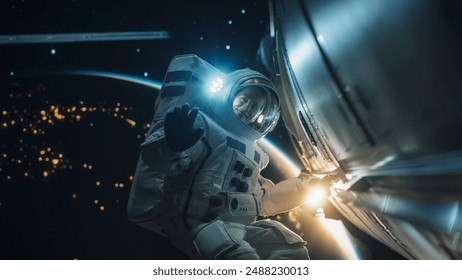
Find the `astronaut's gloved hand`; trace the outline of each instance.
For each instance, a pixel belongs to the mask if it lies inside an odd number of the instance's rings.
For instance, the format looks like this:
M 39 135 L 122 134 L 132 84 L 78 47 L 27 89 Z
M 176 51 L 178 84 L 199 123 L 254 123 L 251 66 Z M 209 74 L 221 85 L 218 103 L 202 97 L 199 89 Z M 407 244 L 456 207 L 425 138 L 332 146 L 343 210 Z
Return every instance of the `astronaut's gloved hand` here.
M 201 128 L 196 129 L 195 130 L 193 126 L 198 113 L 198 109 L 197 108 L 190 110 L 189 104 L 186 104 L 181 107 L 175 107 L 174 110 L 166 114 L 164 125 L 164 129 L 167 146 L 174 152 L 181 152 L 193 146 L 202 136 L 205 131 Z

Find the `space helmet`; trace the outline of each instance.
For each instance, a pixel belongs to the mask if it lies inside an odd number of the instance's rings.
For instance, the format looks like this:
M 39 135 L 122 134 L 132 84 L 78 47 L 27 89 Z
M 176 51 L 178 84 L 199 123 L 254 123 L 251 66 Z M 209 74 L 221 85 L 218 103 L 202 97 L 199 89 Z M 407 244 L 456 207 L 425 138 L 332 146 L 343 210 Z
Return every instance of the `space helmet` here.
M 260 73 L 250 69 L 242 69 L 230 73 L 225 76 L 222 82 L 214 84 L 221 87 L 218 95 L 210 105 L 210 110 L 212 110 L 214 117 L 220 124 L 223 128 L 239 137 L 245 138 L 253 141 L 263 137 L 275 128 L 280 115 L 280 108 L 279 99 L 274 86 L 270 80 Z

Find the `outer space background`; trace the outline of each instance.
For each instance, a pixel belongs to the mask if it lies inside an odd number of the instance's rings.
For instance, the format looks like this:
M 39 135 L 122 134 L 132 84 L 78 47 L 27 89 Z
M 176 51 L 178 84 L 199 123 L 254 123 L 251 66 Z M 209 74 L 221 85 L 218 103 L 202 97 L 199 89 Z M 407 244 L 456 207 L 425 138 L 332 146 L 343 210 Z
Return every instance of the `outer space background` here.
M 0 35 L 99 32 L 168 31 L 171 38 L 164 40 L 153 40 L 0 45 L 0 259 L 187 259 L 188 257 L 169 244 L 167 239 L 128 222 L 126 216 L 126 205 L 139 153 L 139 148 L 154 113 L 153 106 L 157 91 L 145 86 L 120 80 L 83 75 L 62 75 L 64 71 L 72 70 L 114 72 L 161 81 L 172 56 L 193 52 L 224 72 L 247 67 L 255 69 L 256 55 L 260 39 L 265 33 L 268 22 L 268 5 L 266 0 L 192 1 L 101 0 L 97 1 L 70 0 L 50 1 L 26 0 L 1 0 L 0 5 Z M 276 217 L 306 238 L 311 259 L 340 259 L 344 257 L 328 237 L 304 216 L 303 209 L 298 212 Z M 366 252 L 361 258 L 396 258 L 397 256 L 384 247 L 377 244 L 368 248 L 359 240 L 354 245 Z M 287 153 L 291 153 L 281 121 L 269 138 Z M 283 178 L 271 165 L 262 173 L 276 182 Z

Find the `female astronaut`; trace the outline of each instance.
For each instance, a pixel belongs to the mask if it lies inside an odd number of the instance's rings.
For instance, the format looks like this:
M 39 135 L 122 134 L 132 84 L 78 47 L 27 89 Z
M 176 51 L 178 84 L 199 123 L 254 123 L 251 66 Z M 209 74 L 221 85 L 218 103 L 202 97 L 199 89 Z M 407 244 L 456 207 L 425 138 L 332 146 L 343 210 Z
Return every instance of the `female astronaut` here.
M 304 240 L 279 222 L 265 218 L 303 205 L 305 195 L 310 187 L 312 179 L 307 173 L 275 184 L 260 175 L 261 170 L 265 168 L 269 160 L 268 155 L 257 145 L 256 140 L 262 138 L 276 126 L 279 116 L 279 99 L 271 81 L 258 72 L 248 69 L 238 70 L 225 75 L 195 55 L 186 55 L 174 58 L 169 66 L 160 95 L 161 99 L 148 135 L 141 147 L 141 153 L 130 195 L 128 207 L 128 219 L 139 225 L 167 236 L 174 245 L 194 259 L 309 259 Z M 209 73 L 217 76 L 210 87 L 204 85 L 208 79 Z

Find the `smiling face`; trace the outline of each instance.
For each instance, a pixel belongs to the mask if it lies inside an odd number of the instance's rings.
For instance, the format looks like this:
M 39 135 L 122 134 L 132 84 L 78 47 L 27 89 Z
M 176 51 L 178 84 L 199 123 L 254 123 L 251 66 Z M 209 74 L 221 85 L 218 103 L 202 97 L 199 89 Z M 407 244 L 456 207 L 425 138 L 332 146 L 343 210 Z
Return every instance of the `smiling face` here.
M 258 90 L 252 87 L 248 87 L 240 90 L 234 98 L 233 103 L 233 111 L 243 122 L 247 124 L 255 120 L 258 116 L 263 110 L 266 102 L 265 96 Z

